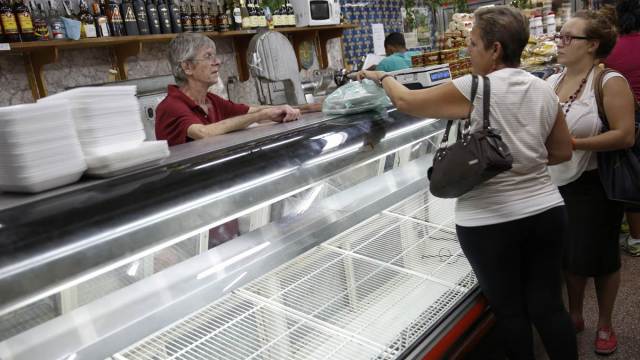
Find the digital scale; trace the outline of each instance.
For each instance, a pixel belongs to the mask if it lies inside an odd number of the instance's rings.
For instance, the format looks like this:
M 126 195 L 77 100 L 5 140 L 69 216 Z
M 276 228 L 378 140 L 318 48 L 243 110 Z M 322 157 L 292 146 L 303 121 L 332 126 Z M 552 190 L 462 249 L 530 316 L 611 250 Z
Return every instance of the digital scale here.
M 452 76 L 448 64 L 444 64 L 440 65 L 437 65 L 399 70 L 387 73 L 394 77 L 398 81 L 410 89 L 419 89 L 431 87 L 451 81 Z

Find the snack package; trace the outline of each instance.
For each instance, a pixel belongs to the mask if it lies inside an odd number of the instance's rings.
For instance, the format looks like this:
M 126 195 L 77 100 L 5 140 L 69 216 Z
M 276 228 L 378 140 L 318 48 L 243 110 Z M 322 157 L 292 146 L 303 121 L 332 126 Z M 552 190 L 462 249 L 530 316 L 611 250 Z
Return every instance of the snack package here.
M 322 107 L 323 113 L 330 115 L 342 115 L 351 114 L 373 110 L 387 107 L 392 105 L 390 100 L 383 89 L 371 80 L 366 79 L 361 82 L 353 81 L 340 87 L 328 96 L 324 101 Z

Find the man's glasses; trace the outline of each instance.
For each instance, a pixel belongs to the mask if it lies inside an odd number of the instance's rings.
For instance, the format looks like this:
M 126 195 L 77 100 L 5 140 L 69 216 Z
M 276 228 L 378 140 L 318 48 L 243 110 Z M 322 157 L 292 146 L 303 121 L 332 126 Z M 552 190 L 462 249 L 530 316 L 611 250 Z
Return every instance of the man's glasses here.
M 208 53 L 204 55 L 203 58 L 198 59 L 194 59 L 191 61 L 198 61 L 213 62 L 217 61 L 217 58 L 215 54 Z
M 571 43 L 574 39 L 583 40 L 588 40 L 591 38 L 584 36 L 576 36 L 564 34 L 556 34 L 554 38 L 557 45 L 567 46 L 571 44 Z

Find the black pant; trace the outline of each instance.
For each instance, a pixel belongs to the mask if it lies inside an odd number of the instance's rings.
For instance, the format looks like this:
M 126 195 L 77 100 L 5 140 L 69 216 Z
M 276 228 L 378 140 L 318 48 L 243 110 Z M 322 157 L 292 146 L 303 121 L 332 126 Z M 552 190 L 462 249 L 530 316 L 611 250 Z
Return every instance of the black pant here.
M 531 322 L 536 327 L 551 360 L 569 360 L 578 358 L 575 331 L 572 321 L 564 306 L 561 293 L 562 279 L 561 275 L 562 241 L 567 222 L 567 218 L 564 207 L 556 207 L 535 216 L 499 224 L 475 227 L 456 226 L 461 246 L 477 277 L 481 288 L 488 300 L 496 317 L 498 330 L 502 336 L 508 357 L 512 359 L 534 359 Z

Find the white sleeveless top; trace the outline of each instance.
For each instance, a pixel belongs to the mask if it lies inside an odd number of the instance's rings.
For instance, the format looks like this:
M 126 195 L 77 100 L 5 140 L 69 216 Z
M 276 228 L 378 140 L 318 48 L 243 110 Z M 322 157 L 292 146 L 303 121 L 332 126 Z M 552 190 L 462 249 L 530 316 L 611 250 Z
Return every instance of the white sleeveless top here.
M 593 83 L 595 76 L 595 71 L 591 71 L 584 89 L 580 97 L 574 101 L 566 117 L 566 121 L 571 135 L 576 138 L 583 138 L 598 135 L 601 131 L 602 124 L 598 114 L 597 102 L 593 88 Z M 597 169 L 597 157 L 595 152 L 583 150 L 573 150 L 572 160 L 553 166 L 549 166 L 549 172 L 554 183 L 558 186 L 562 186 L 570 183 L 576 180 L 586 171 Z M 566 70 L 561 73 L 550 76 L 547 80 L 555 90 L 565 75 Z M 603 79 L 603 86 L 610 79 L 616 77 L 624 77 L 616 72 L 610 72 L 605 75 Z M 561 103 L 564 110 L 565 103 Z
M 455 221 L 457 225 L 471 227 L 502 223 L 535 215 L 564 204 L 557 187 L 553 183 L 548 171 L 548 155 L 545 143 L 555 123 L 558 109 L 558 99 L 552 88 L 544 81 L 521 69 L 505 68 L 488 74 L 491 83 L 490 114 L 491 126 L 501 131 L 502 138 L 510 149 L 514 159 L 512 168 L 481 184 L 457 199 Z M 472 132 L 482 127 L 483 94 L 484 82 L 480 79 L 472 115 Z M 472 76 L 464 76 L 453 80 L 453 85 L 469 100 L 472 84 Z

